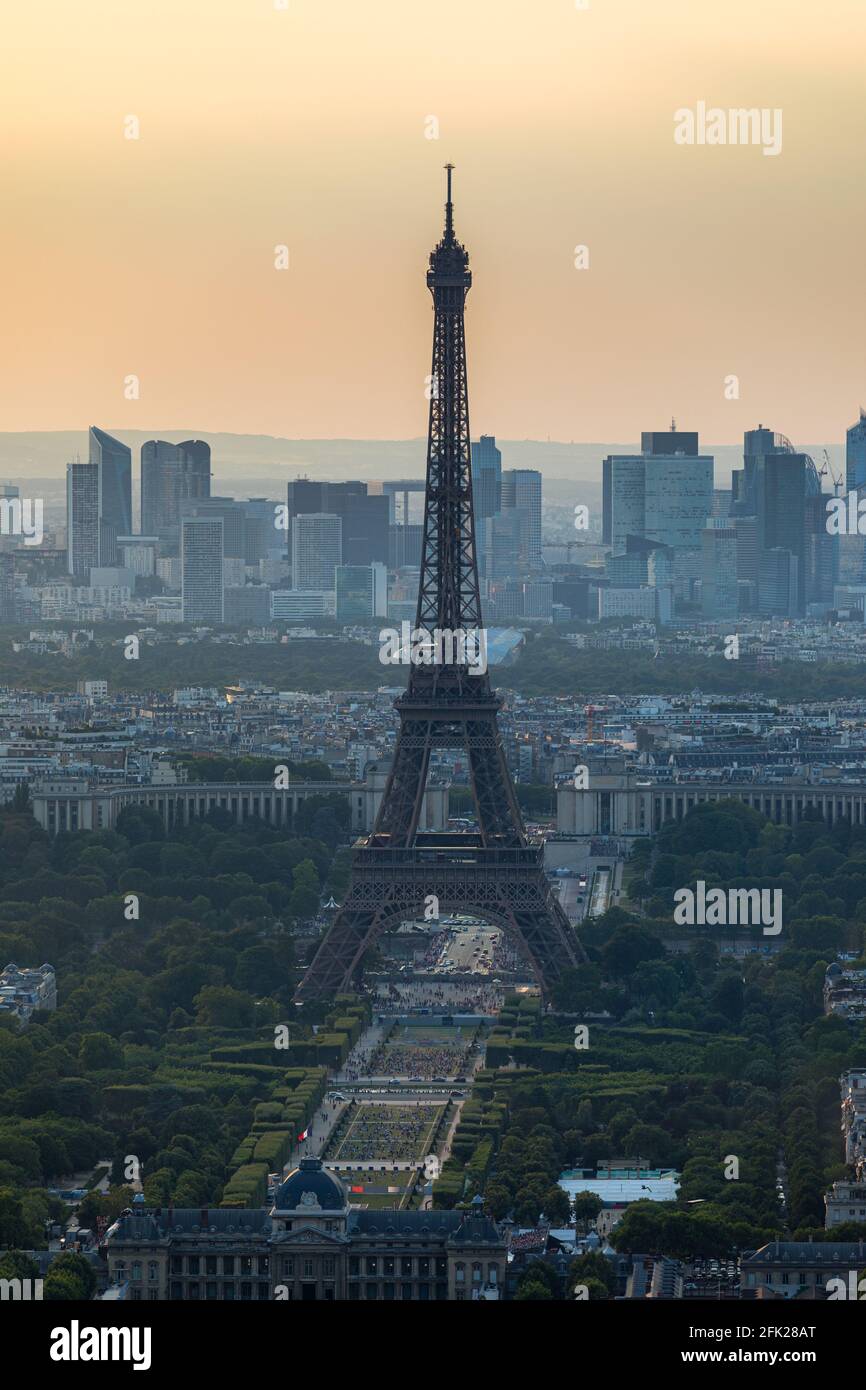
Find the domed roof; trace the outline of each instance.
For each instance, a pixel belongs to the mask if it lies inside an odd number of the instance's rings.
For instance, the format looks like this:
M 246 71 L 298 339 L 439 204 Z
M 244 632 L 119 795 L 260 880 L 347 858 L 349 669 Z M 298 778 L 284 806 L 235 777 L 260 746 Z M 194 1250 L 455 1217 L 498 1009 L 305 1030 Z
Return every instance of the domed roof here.
M 299 1165 L 282 1184 L 275 1195 L 274 1208 L 279 1211 L 300 1210 L 309 1212 L 342 1210 L 346 1205 L 346 1194 L 342 1183 L 331 1173 L 324 1169 L 320 1158 L 308 1157 L 301 1159 Z
M 838 963 L 834 961 L 828 967 L 825 973 L 826 977 L 835 977 L 843 974 L 842 968 Z

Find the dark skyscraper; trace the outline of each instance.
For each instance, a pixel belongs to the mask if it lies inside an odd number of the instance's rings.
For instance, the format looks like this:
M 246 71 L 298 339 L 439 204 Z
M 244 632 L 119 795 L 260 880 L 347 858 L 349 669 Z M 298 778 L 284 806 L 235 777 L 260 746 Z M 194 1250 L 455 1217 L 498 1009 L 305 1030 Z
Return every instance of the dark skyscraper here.
M 214 496 L 202 500 L 187 502 L 182 506 L 182 517 L 221 518 L 223 523 L 223 558 L 245 561 L 246 551 L 246 518 L 244 504 L 230 497 Z
M 98 565 L 112 566 L 117 563 L 117 536 L 132 534 L 132 459 L 129 447 L 96 427 L 91 427 L 89 434 L 89 462 L 97 471 L 98 516 L 99 520 L 98 549 Z
M 290 570 L 293 562 L 292 547 L 292 519 L 297 516 L 328 512 L 324 502 L 323 482 L 300 478 L 288 482 L 287 490 L 288 525 L 287 530 L 287 556 Z
M 755 492 L 757 507 L 759 552 L 764 553 L 784 548 L 796 559 L 796 596 L 787 600 L 787 612 L 803 613 L 805 602 L 805 556 L 807 473 L 807 458 L 802 454 L 779 452 L 760 456 L 755 463 Z M 773 564 L 759 573 L 766 574 L 774 590 L 780 592 L 778 578 L 780 559 L 774 556 Z M 760 610 L 767 612 L 768 599 L 759 593 Z
M 392 524 L 389 528 L 389 552 L 388 565 L 390 569 L 409 567 L 420 568 L 423 528 L 422 524 Z
M 534 568 L 542 565 L 542 474 L 536 470 L 504 470 L 501 484 L 502 512 L 515 507 L 521 516 L 521 543 L 519 560 L 522 565 Z
M 496 447 L 495 436 L 482 436 L 471 448 L 472 485 L 476 523 L 499 512 L 502 505 L 502 482 L 501 451 Z
M 342 548 L 343 564 L 365 566 L 374 563 L 388 564 L 389 554 L 389 498 L 384 495 L 368 495 L 367 484 L 359 482 L 325 483 L 325 510 L 342 518 Z
M 367 484 L 359 481 L 335 482 L 313 482 L 304 478 L 288 483 L 287 496 L 289 517 L 322 513 L 339 516 L 342 522 L 342 563 L 353 565 L 367 565 L 373 563 L 389 564 L 389 527 L 390 497 L 384 494 L 372 495 L 368 493 Z M 291 521 L 289 531 L 289 559 L 292 560 Z
M 866 411 L 861 407 L 858 422 L 847 430 L 846 443 L 846 492 L 866 487 Z
M 159 440 L 146 441 L 141 450 L 141 526 L 143 534 L 155 535 L 164 541 L 173 542 L 178 540 L 180 516 L 188 502 L 204 500 L 210 497 L 211 457 L 210 447 L 205 441 L 191 440 L 176 444 Z

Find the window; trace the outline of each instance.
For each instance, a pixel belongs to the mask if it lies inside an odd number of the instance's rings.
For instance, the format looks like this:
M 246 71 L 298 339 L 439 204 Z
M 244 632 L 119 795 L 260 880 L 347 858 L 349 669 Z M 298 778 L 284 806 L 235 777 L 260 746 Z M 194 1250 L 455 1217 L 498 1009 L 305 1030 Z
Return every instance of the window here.
M 375 1256 L 368 1256 L 366 1262 L 366 1271 L 368 1275 L 376 1275 L 378 1272 L 378 1258 Z
M 488 1283 L 492 1286 L 496 1286 L 498 1277 L 498 1267 L 494 1264 L 490 1264 L 488 1267 Z
M 350 1301 L 357 1301 L 360 1297 L 360 1286 L 357 1284 L 353 1284 L 349 1286 L 348 1293 Z
M 223 1256 L 223 1273 L 230 1276 L 235 1273 L 235 1261 L 233 1256 Z
M 131 1279 L 138 1282 L 141 1278 L 141 1262 L 133 1261 L 131 1269 Z
M 480 1262 L 474 1262 L 472 1268 L 472 1279 L 473 1283 L 480 1283 L 482 1278 L 482 1267 Z
M 158 1278 L 159 1271 L 157 1262 L 152 1261 L 148 1263 L 148 1277 L 149 1281 L 156 1281 Z
M 357 1276 L 360 1272 L 360 1259 L 356 1256 L 350 1256 L 349 1261 L 349 1276 Z
M 443 1257 L 437 1257 L 435 1261 L 435 1270 L 437 1278 L 447 1278 L 447 1258 Z
M 267 1276 L 269 1273 L 269 1256 L 263 1255 L 258 1257 L 258 1274 Z
M 420 1257 L 418 1263 L 418 1270 L 419 1276 L 428 1277 L 430 1273 L 430 1259 L 427 1257 Z
M 242 1301 L 250 1301 L 252 1297 L 252 1286 L 250 1282 L 242 1282 L 240 1288 L 240 1296 Z
M 395 1284 L 392 1282 L 385 1282 L 383 1288 L 383 1298 L 389 1301 L 395 1299 Z
M 206 1299 L 211 1300 L 217 1300 L 217 1285 L 215 1281 L 208 1281 L 206 1285 Z
M 217 1258 L 214 1256 L 207 1256 L 205 1260 L 205 1267 L 207 1275 L 213 1275 L 217 1273 Z
M 335 1274 L 335 1257 L 332 1256 L 323 1258 L 323 1276 L 327 1278 L 333 1278 Z
M 401 1262 L 401 1273 L 405 1276 L 411 1276 L 413 1272 L 412 1259 L 411 1257 L 402 1257 Z
M 383 1257 L 383 1272 L 385 1276 L 394 1275 L 395 1271 L 395 1257 L 387 1255 Z
M 461 1262 L 455 1265 L 455 1281 L 458 1285 L 465 1283 L 465 1264 Z
M 366 1299 L 369 1301 L 375 1301 L 377 1297 L 377 1287 L 376 1283 L 371 1282 L 366 1284 Z
M 141 1300 L 141 1290 L 135 1287 L 131 1292 L 131 1296 L 132 1300 Z
M 294 1258 L 285 1258 L 282 1263 L 282 1271 L 284 1275 L 290 1276 L 294 1275 Z
M 411 1300 L 412 1296 L 412 1287 L 411 1283 L 403 1283 L 401 1286 L 401 1295 L 403 1300 Z
M 242 1274 L 251 1273 L 252 1271 L 252 1257 L 249 1255 L 242 1255 L 240 1258 L 240 1269 Z
M 199 1257 L 195 1256 L 190 1256 L 188 1259 L 188 1274 L 197 1276 L 199 1273 L 199 1266 L 200 1264 Z
M 313 1261 L 310 1257 L 303 1260 L 303 1276 L 305 1279 L 309 1279 L 313 1277 Z

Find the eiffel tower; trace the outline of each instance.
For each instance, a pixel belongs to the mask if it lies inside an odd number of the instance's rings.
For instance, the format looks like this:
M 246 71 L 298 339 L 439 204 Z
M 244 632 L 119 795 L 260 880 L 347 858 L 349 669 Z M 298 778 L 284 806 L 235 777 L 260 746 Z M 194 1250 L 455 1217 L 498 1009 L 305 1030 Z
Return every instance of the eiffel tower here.
M 485 650 L 476 556 L 471 477 L 464 305 L 471 281 L 467 252 L 454 235 L 451 189 L 452 166 L 448 164 L 445 232 L 430 256 L 427 283 L 433 296 L 434 322 L 423 543 L 416 627 L 428 635 L 455 634 L 453 642 L 429 643 L 426 658 L 411 664 L 406 692 L 394 702 L 400 723 L 392 766 L 372 833 L 353 847 L 350 885 L 345 900 L 297 989 L 297 1001 L 353 988 L 360 976 L 365 956 L 386 929 L 426 913 L 472 913 L 499 927 L 528 960 L 543 991 L 548 992 L 562 974 L 587 959 L 543 871 L 543 843 L 527 836 L 505 759 L 497 718 L 502 701 L 493 691 L 479 651 Z M 442 746 L 462 750 L 469 772 L 478 830 L 471 833 L 426 833 L 419 828 L 431 753 Z M 469 634 L 470 641 L 458 646 L 456 634 Z

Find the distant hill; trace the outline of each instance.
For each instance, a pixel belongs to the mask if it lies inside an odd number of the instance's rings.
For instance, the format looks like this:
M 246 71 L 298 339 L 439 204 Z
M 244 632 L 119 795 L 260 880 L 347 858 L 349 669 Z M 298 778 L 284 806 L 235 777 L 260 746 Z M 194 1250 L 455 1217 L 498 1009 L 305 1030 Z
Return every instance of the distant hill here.
M 192 427 L 179 430 L 154 429 L 146 431 L 122 429 L 98 422 L 131 447 L 136 465 L 143 441 L 158 437 L 174 442 L 189 438 L 202 438 L 212 446 L 214 490 L 242 496 L 283 494 L 281 484 L 298 475 L 333 479 L 392 480 L 423 475 L 425 463 L 425 440 L 294 440 L 258 435 L 212 433 Z M 630 453 L 637 448 L 636 442 L 601 442 L 597 443 L 498 439 L 505 468 L 539 468 L 549 483 L 601 483 L 601 460 L 609 453 Z M 35 480 L 47 480 L 52 494 L 65 476 L 65 464 L 76 456 L 87 457 L 87 431 L 71 431 L 0 433 L 0 480 L 33 484 Z M 732 467 L 741 466 L 742 454 L 740 445 L 714 445 L 706 441 L 701 447 L 714 455 L 716 486 L 728 487 Z M 829 446 L 835 468 L 842 468 L 842 448 Z M 821 466 L 824 445 L 806 446 Z

